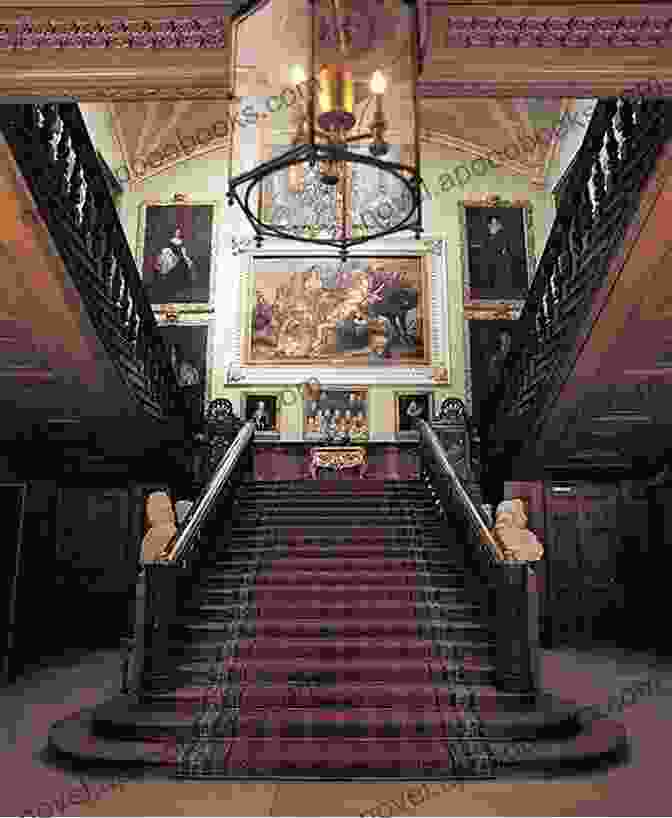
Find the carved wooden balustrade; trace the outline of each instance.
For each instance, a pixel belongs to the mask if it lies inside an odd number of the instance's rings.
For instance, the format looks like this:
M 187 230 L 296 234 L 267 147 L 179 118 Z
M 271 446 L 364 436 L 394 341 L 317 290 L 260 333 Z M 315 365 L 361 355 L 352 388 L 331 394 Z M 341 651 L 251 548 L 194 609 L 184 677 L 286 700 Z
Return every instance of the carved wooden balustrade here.
M 611 98 L 598 103 L 558 205 L 558 211 L 521 315 L 514 327 L 511 352 L 504 366 L 500 388 L 486 408 L 485 434 L 488 454 L 514 452 L 527 439 L 533 439 L 543 420 L 542 414 L 574 365 L 579 332 L 590 311 L 596 291 L 605 281 L 611 260 L 620 248 L 628 226 L 637 212 L 642 187 L 650 176 L 663 146 L 672 136 L 672 102 L 648 98 Z
M 161 336 L 97 157 L 78 106 L 74 103 L 52 104 L 0 105 L 0 126 L 56 247 L 80 295 L 98 335 L 129 390 L 146 412 L 158 419 L 187 413 L 166 346 Z

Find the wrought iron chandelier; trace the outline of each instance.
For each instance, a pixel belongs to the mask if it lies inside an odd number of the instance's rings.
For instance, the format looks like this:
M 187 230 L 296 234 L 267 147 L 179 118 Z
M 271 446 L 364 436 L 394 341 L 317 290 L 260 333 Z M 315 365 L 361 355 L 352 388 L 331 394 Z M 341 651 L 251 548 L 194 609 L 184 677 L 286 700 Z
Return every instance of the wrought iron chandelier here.
M 398 232 L 413 231 L 417 240 L 423 232 L 417 91 L 418 67 L 418 21 L 415 0 L 407 0 L 410 72 L 411 121 L 401 123 L 406 129 L 406 142 L 391 147 L 387 142 L 388 123 L 383 110 L 383 96 L 387 81 L 380 70 L 374 70 L 370 85 L 371 96 L 362 100 L 361 122 L 373 101 L 374 109 L 368 129 L 358 131 L 355 113 L 356 84 L 352 74 L 357 59 L 350 59 L 351 39 L 340 0 L 310 0 L 310 77 L 305 105 L 300 103 L 292 145 L 282 153 L 229 180 L 228 204 L 237 203 L 254 229 L 257 247 L 267 236 L 339 248 L 341 259 L 345 260 L 351 247 Z M 328 3 L 335 25 L 337 43 L 318 57 L 318 5 Z M 296 87 L 306 82 L 305 70 L 300 65 L 294 67 L 293 80 Z M 370 142 L 367 148 L 356 144 Z

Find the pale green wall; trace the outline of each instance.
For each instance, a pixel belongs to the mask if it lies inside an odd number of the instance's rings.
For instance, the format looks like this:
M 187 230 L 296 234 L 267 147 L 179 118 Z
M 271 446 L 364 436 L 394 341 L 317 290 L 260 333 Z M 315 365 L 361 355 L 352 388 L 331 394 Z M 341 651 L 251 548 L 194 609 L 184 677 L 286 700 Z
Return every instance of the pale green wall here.
M 463 281 L 460 216 L 459 203 L 468 199 L 481 199 L 486 196 L 497 195 L 506 201 L 527 200 L 531 201 L 535 257 L 538 262 L 554 219 L 555 209 L 551 194 L 545 191 L 533 189 L 526 178 L 501 169 L 490 171 L 487 175 L 479 177 L 473 175 L 463 187 L 456 185 L 443 193 L 441 189 L 440 176 L 447 172 L 452 172 L 463 163 L 469 166 L 472 158 L 459 152 L 442 149 L 440 157 L 438 148 L 433 147 L 425 152 L 431 154 L 423 159 L 421 172 L 430 194 L 425 221 L 427 234 L 445 237 L 447 245 L 447 273 L 450 349 L 450 359 L 452 379 L 451 389 L 440 390 L 442 397 L 452 395 L 463 398 L 465 393 Z
M 123 159 L 120 147 L 113 130 L 111 114 L 107 103 L 80 103 L 80 110 L 94 146 L 98 149 L 110 167 L 114 171 L 122 164 Z M 125 179 L 125 174 L 120 172 L 121 177 Z
M 172 168 L 148 179 L 125 192 L 121 200 L 120 217 L 128 238 L 130 246 L 137 258 L 138 219 L 140 203 L 147 200 L 169 202 L 175 193 L 182 193 L 187 195 L 191 201 L 210 201 L 218 203 L 218 233 L 221 233 L 221 222 L 231 222 L 234 216 L 226 201 L 226 192 L 228 188 L 228 151 L 221 149 L 204 156 L 188 159 Z
M 459 202 L 464 199 L 496 194 L 505 199 L 528 199 L 532 202 L 535 255 L 539 259 L 554 216 L 553 202 L 550 193 L 533 191 L 526 178 L 495 170 L 480 178 L 473 176 L 465 186 L 442 192 L 439 177 L 465 160 L 469 164 L 472 157 L 447 149 L 429 145 L 423 152 L 422 175 L 432 195 L 425 207 L 425 238 L 445 238 L 447 242 L 447 268 L 450 385 L 433 389 L 436 401 L 448 396 L 465 397 L 463 288 L 460 242 Z M 120 216 L 133 252 L 137 253 L 138 209 L 142 200 L 170 201 L 174 193 L 186 193 L 191 201 L 213 201 L 218 203 L 218 224 L 216 240 L 219 246 L 218 277 L 215 286 L 215 319 L 219 300 L 230 296 L 227 285 L 227 270 L 237 273 L 238 265 L 228 252 L 229 234 L 238 232 L 239 218 L 236 208 L 229 208 L 225 197 L 228 179 L 228 151 L 221 149 L 204 157 L 189 159 L 124 193 L 120 206 Z M 371 433 L 394 434 L 394 391 L 409 391 L 407 386 L 369 386 L 369 422 Z M 249 382 L 236 386 L 226 385 L 223 363 L 227 352 L 218 340 L 220 336 L 214 325 L 214 369 L 210 377 L 210 397 L 230 397 L 238 407 L 241 392 L 254 390 L 255 385 Z M 281 428 L 287 437 L 300 436 L 302 431 L 302 408 L 298 400 L 296 405 L 282 409 Z M 283 391 L 283 384 L 256 387 L 270 393 Z M 241 292 L 241 306 L 247 307 L 247 293 Z M 234 162 L 234 174 L 239 170 Z

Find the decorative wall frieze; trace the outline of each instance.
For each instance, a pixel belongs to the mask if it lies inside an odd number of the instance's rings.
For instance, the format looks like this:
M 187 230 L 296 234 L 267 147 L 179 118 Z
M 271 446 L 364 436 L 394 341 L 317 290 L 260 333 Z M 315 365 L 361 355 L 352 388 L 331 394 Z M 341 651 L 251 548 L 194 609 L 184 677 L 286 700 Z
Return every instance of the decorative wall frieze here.
M 429 8 L 429 27 L 432 47 L 453 48 L 580 48 L 613 47 L 668 48 L 672 43 L 672 8 L 668 5 L 654 9 L 659 13 L 638 15 L 568 16 L 541 14 L 525 16 L 511 14 L 475 16 L 446 14 L 447 5 L 430 3 Z
M 158 49 L 200 49 L 205 48 L 226 49 L 229 44 L 230 20 L 223 16 L 201 17 L 192 16 L 152 19 L 142 15 L 142 11 L 138 10 L 136 18 L 99 19 L 95 20 L 78 18 L 74 19 L 37 20 L 27 16 L 20 17 L 13 23 L 0 24 L 0 52 L 6 51 L 44 49 Z

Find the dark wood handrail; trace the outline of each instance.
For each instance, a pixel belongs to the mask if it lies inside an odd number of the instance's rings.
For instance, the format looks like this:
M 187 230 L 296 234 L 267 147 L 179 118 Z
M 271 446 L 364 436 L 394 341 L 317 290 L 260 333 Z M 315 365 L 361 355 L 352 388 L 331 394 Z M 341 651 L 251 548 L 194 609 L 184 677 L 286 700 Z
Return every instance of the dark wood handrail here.
M 476 507 L 450 462 L 435 432 L 426 421 L 419 419 L 416 423 L 422 442 L 427 448 L 439 471 L 439 478 L 450 483 L 453 496 L 488 558 L 492 563 L 499 562 L 496 543 L 489 529 L 483 512 Z
M 527 561 L 510 562 L 499 558 L 497 546 L 481 511 L 472 500 L 449 461 L 436 434 L 425 421 L 417 420 L 416 425 L 420 432 L 423 456 L 427 452 L 429 464 L 438 474 L 437 499 L 448 519 L 453 508 L 461 512 L 470 536 L 465 555 L 467 564 L 474 572 L 475 587 L 495 638 L 495 682 L 504 689 L 533 693 L 540 687 L 539 658 L 539 626 L 538 595 L 535 579 L 535 563 Z M 446 484 L 451 488 L 445 492 Z
M 170 359 L 170 355 L 162 337 L 100 165 L 78 105 L 74 103 L 51 103 L 47 104 L 0 105 L 0 126 L 53 241 L 77 289 L 98 336 L 131 394 L 147 413 L 160 420 L 177 415 L 188 418 L 189 414 Z
M 250 466 L 241 459 L 246 452 L 253 453 L 249 443 L 254 438 L 255 425 L 249 420 L 240 430 L 198 499 L 159 559 L 146 564 L 144 574 L 144 607 L 138 628 L 142 628 L 142 638 L 138 640 L 137 656 L 139 687 L 141 692 L 174 688 L 176 682 L 172 643 L 171 628 L 186 597 L 193 592 L 195 578 L 210 555 L 200 548 L 199 534 L 207 520 L 212 517 L 216 505 L 221 504 L 226 488 L 232 486 L 234 470 L 240 465 L 244 469 Z M 230 523 L 234 500 L 232 491 L 228 496 L 228 517 L 221 520 L 223 529 Z
M 254 421 L 248 421 L 243 426 L 219 463 L 214 473 L 178 529 L 177 533 L 166 547 L 161 562 L 184 565 L 194 548 L 199 532 L 222 492 L 227 485 L 234 470 L 254 436 L 255 426 Z

